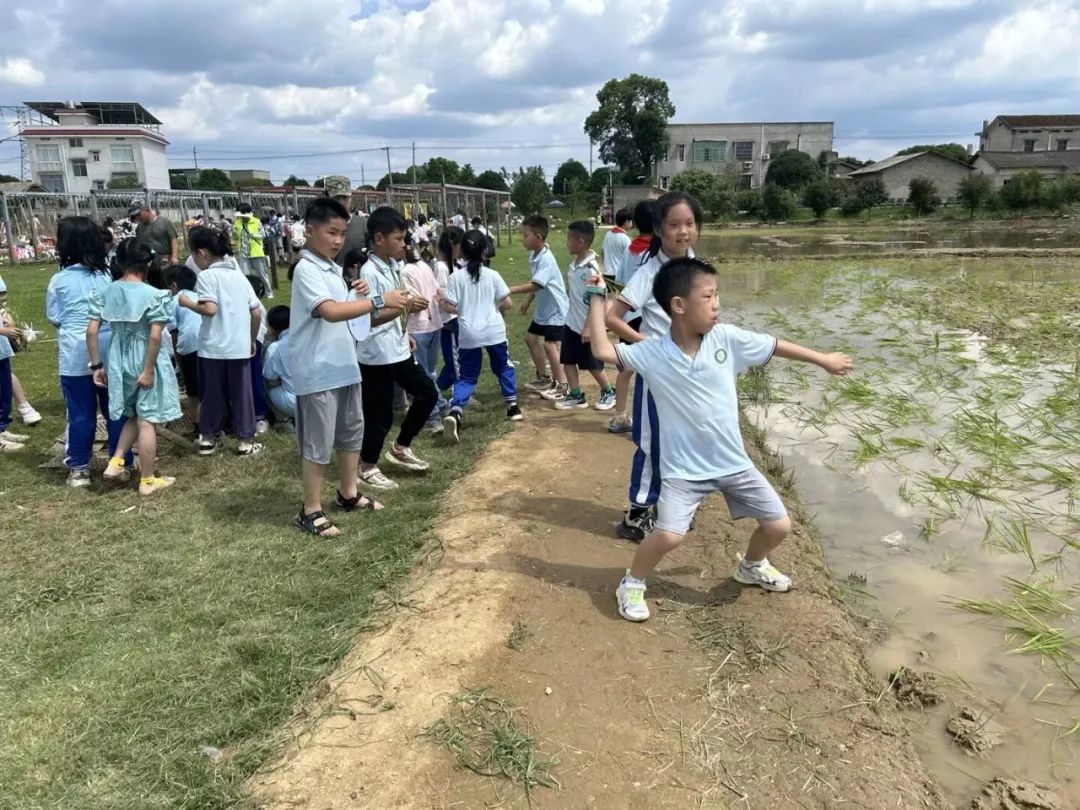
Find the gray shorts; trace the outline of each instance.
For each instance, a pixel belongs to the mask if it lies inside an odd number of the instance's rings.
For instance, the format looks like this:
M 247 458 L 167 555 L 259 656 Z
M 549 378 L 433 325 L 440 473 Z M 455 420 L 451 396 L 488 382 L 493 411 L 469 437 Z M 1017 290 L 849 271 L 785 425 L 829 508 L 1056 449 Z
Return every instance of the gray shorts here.
M 364 423 L 361 399 L 361 383 L 326 391 L 296 396 L 295 424 L 298 442 L 302 459 L 324 465 L 329 464 L 332 450 L 360 453 L 364 432 Z
M 696 511 L 705 497 L 714 492 L 723 493 L 733 519 L 754 518 L 765 522 L 778 520 L 786 517 L 787 511 L 780 497 L 762 473 L 755 466 L 745 471 L 716 479 L 696 481 L 667 478 L 663 479 L 657 508 L 658 512 L 656 528 L 681 536 L 686 534 Z

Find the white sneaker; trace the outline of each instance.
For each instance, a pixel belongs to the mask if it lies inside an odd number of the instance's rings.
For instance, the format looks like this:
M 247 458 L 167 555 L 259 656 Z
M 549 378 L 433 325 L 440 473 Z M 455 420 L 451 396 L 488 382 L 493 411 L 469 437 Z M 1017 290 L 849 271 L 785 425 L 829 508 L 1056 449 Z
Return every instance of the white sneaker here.
M 615 408 L 616 401 L 616 396 L 614 390 L 611 390 L 606 392 L 601 392 L 601 395 L 594 406 L 595 409 L 599 411 L 609 411 Z
M 639 622 L 647 620 L 650 614 L 645 598 L 646 584 L 644 580 L 639 580 L 631 577 L 629 570 L 627 570 L 617 589 L 616 594 L 619 614 L 628 621 Z
M 238 455 L 243 456 L 249 456 L 257 454 L 263 450 L 263 446 L 264 445 L 247 440 L 248 441 L 240 441 L 237 448 Z
M 566 399 L 569 394 L 569 387 L 567 383 L 556 383 L 550 388 L 544 391 L 538 393 L 543 399 L 554 402 L 558 402 Z
M 398 484 L 385 476 L 377 466 L 369 470 L 360 472 L 358 478 L 358 485 L 379 490 L 393 490 L 398 489 Z
M 455 412 L 451 412 L 448 416 L 443 419 L 443 435 L 445 440 L 450 443 L 457 444 L 459 440 L 459 430 L 461 422 L 461 417 L 459 413 Z
M 265 419 L 261 419 L 256 421 L 256 435 L 260 435 L 266 433 L 269 429 L 269 422 Z
M 196 453 L 201 456 L 209 456 L 214 454 L 220 447 L 222 443 L 219 438 L 212 437 L 208 437 L 200 435 L 195 443 Z
M 42 421 L 42 417 L 29 402 L 21 404 L 18 409 L 20 418 L 24 425 L 31 426 L 36 424 Z
M 384 453 L 384 457 L 387 462 L 406 470 L 421 472 L 426 471 L 430 468 L 430 464 L 416 456 L 410 448 L 405 448 L 399 452 L 392 447 Z
M 84 469 L 82 470 L 71 470 L 66 481 L 67 485 L 72 488 L 82 488 L 91 486 L 91 480 L 89 470 Z
M 0 453 L 11 453 L 23 450 L 25 446 L 21 443 L 8 441 L 0 439 Z
M 791 584 L 791 579 L 774 567 L 767 558 L 752 565 L 741 559 L 738 563 L 733 576 L 737 582 L 747 585 L 755 585 L 774 592 L 786 592 L 790 590 Z
M 7 430 L 0 432 L 0 440 L 15 443 L 25 443 L 30 437 L 27 435 L 13 433 Z
M 547 390 L 552 387 L 553 381 L 550 376 L 542 376 L 544 377 L 539 377 L 525 384 L 525 388 L 530 391 L 539 393 Z

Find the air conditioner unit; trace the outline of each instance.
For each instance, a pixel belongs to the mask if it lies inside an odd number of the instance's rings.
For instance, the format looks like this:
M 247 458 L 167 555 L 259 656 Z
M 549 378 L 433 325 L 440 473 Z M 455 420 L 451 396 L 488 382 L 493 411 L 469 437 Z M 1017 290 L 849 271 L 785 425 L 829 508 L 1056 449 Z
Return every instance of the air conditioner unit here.
M 744 170 L 750 170 L 754 168 L 754 164 L 753 161 L 745 161 L 741 164 Z
M 761 156 L 761 160 L 765 162 L 771 160 L 771 155 L 768 153 L 763 153 Z

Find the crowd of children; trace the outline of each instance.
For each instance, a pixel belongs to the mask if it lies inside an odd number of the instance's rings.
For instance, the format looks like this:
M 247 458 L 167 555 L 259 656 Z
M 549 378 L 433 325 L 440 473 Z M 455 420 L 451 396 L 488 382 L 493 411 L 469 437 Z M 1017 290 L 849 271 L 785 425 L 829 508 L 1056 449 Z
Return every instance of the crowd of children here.
M 260 452 L 256 438 L 270 419 L 296 433 L 302 471 L 303 502 L 294 525 L 323 538 L 341 533 L 324 512 L 321 489 L 333 454 L 337 456 L 336 508 L 344 512 L 384 508 L 359 490 L 396 490 L 379 464 L 420 474 L 431 468 L 411 447 L 424 428 L 457 443 L 478 382 L 485 352 L 511 421 L 523 419 L 504 315 L 516 294 L 526 295 L 521 314 L 536 306 L 525 339 L 536 373 L 524 387 L 563 411 L 590 408 L 579 374 L 588 371 L 600 390 L 594 409 L 614 412 L 606 429 L 634 436 L 627 511 L 616 532 L 640 546 L 617 591 L 618 612 L 633 622 L 648 618 L 644 580 L 690 530 L 696 508 L 709 493 L 723 493 L 733 517 L 759 521 L 733 577 L 739 582 L 785 592 L 791 583 L 767 558 L 791 529 L 782 501 L 746 454 L 739 431 L 735 375 L 776 356 L 815 364 L 834 374 L 846 374 L 853 364 L 844 354 L 825 354 L 720 322 L 715 269 L 694 255 L 702 214 L 698 201 L 680 191 L 617 212 L 599 257 L 593 250 L 595 227 L 587 220 L 572 222 L 565 233 L 571 259 L 564 275 L 547 243 L 549 227 L 542 215 L 524 219 L 521 241 L 529 252 L 529 281 L 511 288 L 490 265 L 494 247 L 485 231 L 458 215 L 437 236 L 428 220 L 408 221 L 393 207 L 378 208 L 363 219 L 364 247 L 350 247 L 358 224 L 334 194 L 311 201 L 304 214 L 302 238 L 289 231 L 300 256 L 290 269 L 291 305 L 265 309 L 259 299 L 270 296 L 261 248 L 265 232 L 248 210 L 239 212 L 233 233 L 197 224 L 187 234 L 190 259 L 160 272 L 152 251 L 132 237 L 119 242 L 110 274 L 103 229 L 84 216 L 62 219 L 56 236 L 60 268 L 48 285 L 46 316 L 57 327 L 60 380 L 68 417 L 65 458 L 71 487 L 87 486 L 98 412 L 107 422 L 109 457 L 105 480 L 128 480 L 138 454 L 139 492 L 149 496 L 174 483 L 155 469 L 156 427 L 181 417 L 179 375 L 185 396 L 184 411 L 198 426 L 194 449 L 202 456 L 219 451 L 226 428 L 235 434 L 241 457 Z M 20 333 L 0 302 L 0 450 L 20 450 L 25 436 L 9 432 L 17 383 L 10 366 Z M 396 401 L 403 392 L 406 412 L 389 447 Z M 23 398 L 19 410 L 27 425 L 40 418 Z M 614 365 L 618 375 L 613 385 L 605 365 Z M 631 382 L 634 386 L 631 414 L 626 412 Z

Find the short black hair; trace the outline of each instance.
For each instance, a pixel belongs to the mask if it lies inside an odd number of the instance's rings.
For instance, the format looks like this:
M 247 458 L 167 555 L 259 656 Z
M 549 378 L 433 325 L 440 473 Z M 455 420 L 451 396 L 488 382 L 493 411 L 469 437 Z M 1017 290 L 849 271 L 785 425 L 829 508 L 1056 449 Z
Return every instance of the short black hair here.
M 265 283 L 258 275 L 247 275 L 246 277 L 257 297 L 261 299 L 267 295 L 267 289 Z
M 634 217 L 634 211 L 628 207 L 624 207 L 616 212 L 614 217 L 615 223 L 618 227 L 623 227 L 627 223 L 633 221 Z
M 546 241 L 550 228 L 548 220 L 540 214 L 534 214 L 524 219 L 522 226 L 528 228 L 536 234 Z
M 187 241 L 189 249 L 193 253 L 200 249 L 206 249 L 212 256 L 223 257 L 232 253 L 232 244 L 227 232 L 208 226 L 195 226 L 189 231 Z
M 341 219 L 347 222 L 350 217 L 348 210 L 338 201 L 329 197 L 320 197 L 313 200 L 307 205 L 303 218 L 307 225 L 325 225 L 336 219 Z
M 252 213 L 252 206 L 246 203 L 242 203 L 237 206 L 237 211 L 242 214 L 248 214 Z
M 169 265 L 165 270 L 165 281 L 170 287 L 174 284 L 181 290 L 185 290 L 194 291 L 197 279 L 197 274 L 188 266 L 181 264 Z
M 81 265 L 91 270 L 103 271 L 105 269 L 107 252 L 100 227 L 87 216 L 70 216 L 60 219 L 57 229 L 57 251 L 61 267 Z
M 589 246 L 593 243 L 595 236 L 595 227 L 592 221 L 588 220 L 578 220 L 570 223 L 567 229 L 568 233 L 578 236 L 584 239 Z
M 390 206 L 380 206 L 373 211 L 368 218 L 367 225 L 367 236 L 369 241 L 373 242 L 376 235 L 386 235 L 398 231 L 404 232 L 407 230 L 405 218 L 398 210 Z
M 278 305 L 271 308 L 267 313 L 266 319 L 268 327 L 279 333 L 283 332 L 289 328 L 291 311 L 289 306 L 285 305 Z
M 708 262 L 698 258 L 684 257 L 670 260 L 662 266 L 658 272 L 653 285 L 653 296 L 668 316 L 672 315 L 671 304 L 674 297 L 686 298 L 690 293 L 695 279 L 701 275 L 717 275 L 716 269 Z
M 656 204 L 655 200 L 642 200 L 635 205 L 632 216 L 635 228 L 639 235 L 653 235 L 656 209 Z
M 149 267 L 155 256 L 154 251 L 146 244 L 133 237 L 128 237 L 120 242 L 116 252 L 117 265 L 122 269 L 132 269 L 139 270 L 144 273 L 148 271 Z
M 480 217 L 476 216 L 472 218 L 471 223 L 474 226 L 481 225 L 482 221 Z

